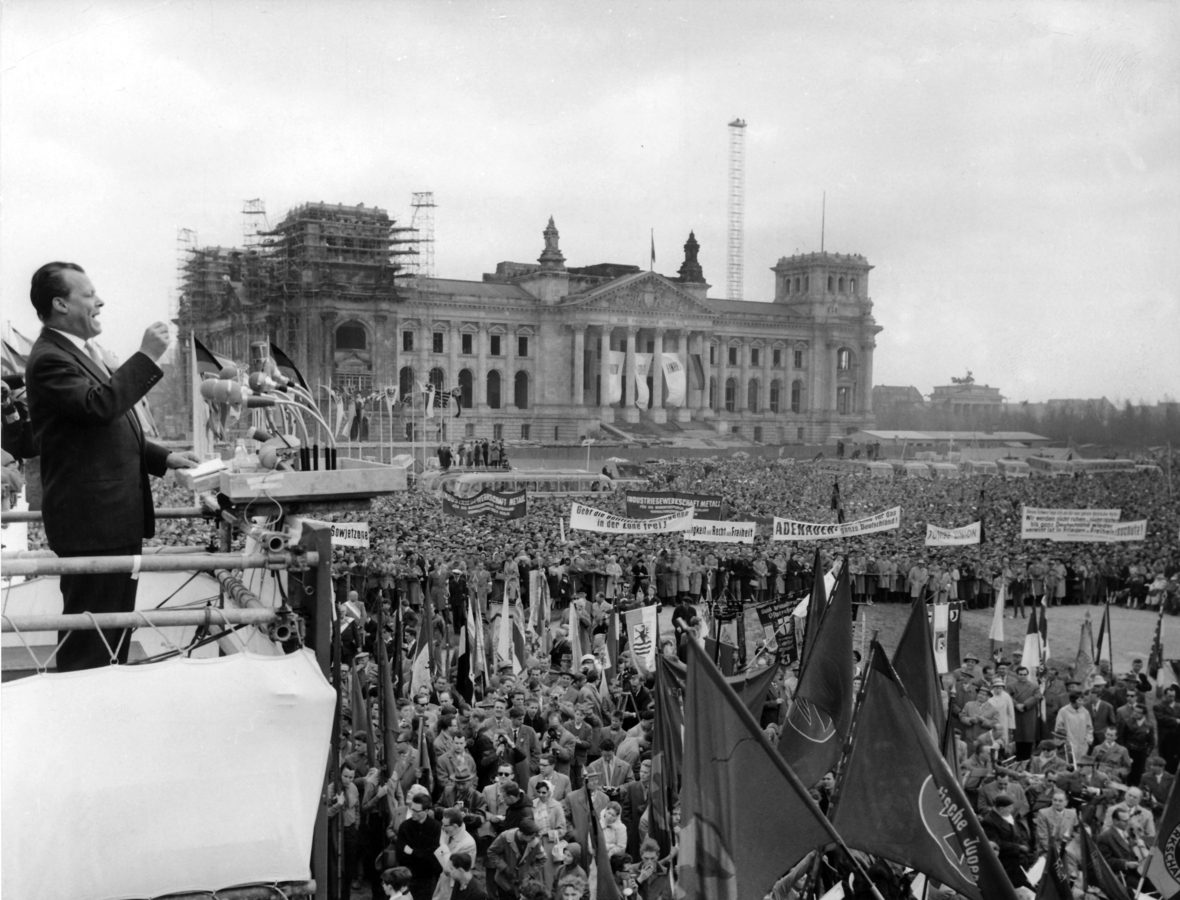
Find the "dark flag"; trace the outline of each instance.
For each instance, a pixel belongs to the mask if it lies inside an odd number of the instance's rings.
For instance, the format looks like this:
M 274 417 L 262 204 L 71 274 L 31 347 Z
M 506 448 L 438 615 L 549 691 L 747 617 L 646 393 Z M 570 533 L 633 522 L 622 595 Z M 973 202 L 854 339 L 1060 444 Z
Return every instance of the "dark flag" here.
M 947 765 L 887 659 L 880 643 L 873 642 L 863 693 L 833 810 L 828 810 L 833 824 L 851 847 L 918 870 L 971 900 L 1015 900 L 1016 894 L 954 774 Z
M 595 860 L 597 897 L 603 900 L 622 900 L 622 895 L 615 881 L 609 861 L 610 856 L 605 837 L 599 824 L 593 801 L 593 794 L 590 782 L 586 781 L 583 789 L 589 814 L 588 819 L 591 843 Z
M 1102 659 L 1103 653 L 1104 642 L 1109 645 L 1109 651 L 1108 655 L 1111 662 L 1111 667 L 1113 672 L 1113 641 L 1110 617 L 1110 605 L 1108 600 L 1104 605 L 1104 612 L 1100 625 L 1096 644 L 1095 661 L 1095 666 L 1099 665 Z
M 1173 783 L 1158 829 L 1156 841 L 1148 859 L 1147 877 L 1165 900 L 1172 900 L 1180 894 L 1180 862 L 1177 851 L 1180 846 L 1180 798 Z
M 391 678 L 394 690 L 392 696 L 394 702 L 402 696 L 402 684 L 404 677 L 403 643 L 404 635 L 404 624 L 400 600 L 395 605 L 394 616 L 393 652 L 391 662 Z
M 270 355 L 280 373 L 294 383 L 305 389 L 309 390 L 306 382 L 292 360 L 273 342 L 269 342 Z
M 839 571 L 832 602 L 823 617 L 816 634 L 814 652 L 809 653 L 802 667 L 794 701 L 781 734 L 779 751 L 805 785 L 814 785 L 836 765 L 849 730 L 852 714 L 854 665 L 853 661 L 852 610 L 847 561 Z
M 1050 839 L 1047 850 L 1045 867 L 1040 881 L 1037 886 L 1036 896 L 1037 900 L 1074 900 L 1069 876 L 1066 870 L 1061 852 L 1056 839 Z
M 804 634 L 804 639 L 801 657 L 801 666 L 805 664 L 812 648 L 817 631 L 827 606 L 827 600 L 823 577 L 821 553 L 817 546 L 814 555 L 812 570 L 813 576 L 813 582 L 811 594 L 808 603 Z
M 1103 856 L 1091 832 L 1084 822 L 1078 821 L 1082 839 L 1082 856 L 1084 884 L 1087 891 L 1096 889 L 1108 900 L 1131 900 L 1131 895 L 1122 879 L 1115 874 Z M 1164 893 L 1165 899 L 1174 896 Z M 1161 828 L 1160 835 L 1164 833 Z
M 222 368 L 230 362 L 215 355 L 194 335 L 193 340 L 196 368 L 199 375 L 209 374 L 219 375 Z
M 386 644 L 385 631 L 384 604 L 379 600 L 377 609 L 378 627 L 378 636 L 375 642 L 377 655 L 380 684 L 379 695 L 384 756 L 384 762 L 387 770 L 391 771 L 393 762 L 396 758 L 396 739 L 398 718 L 389 657 Z M 398 633 L 397 620 L 400 616 L 400 604 L 395 616 L 394 634 L 396 640 Z
M 1155 680 L 1163 663 L 1162 630 L 1162 619 L 1165 605 L 1161 603 L 1155 627 L 1153 642 L 1148 660 L 1148 668 L 1150 677 Z
M 475 691 L 474 680 L 472 676 L 474 652 L 474 636 L 470 631 L 471 615 L 470 610 L 472 601 L 469 597 L 465 604 L 466 616 L 460 626 L 455 686 L 458 693 L 469 704 L 473 704 Z
M 360 732 L 365 734 L 367 738 L 367 762 L 370 767 L 376 766 L 376 747 L 373 729 L 367 699 L 361 682 L 362 666 L 354 666 L 350 673 L 350 702 L 352 717 L 352 727 L 354 733 Z
M 948 605 L 947 644 L 947 663 L 949 670 L 954 671 L 961 667 L 961 632 L 963 601 L 950 601 Z
M 677 878 L 687 900 L 761 900 L 781 876 L 811 851 L 840 840 L 798 777 L 775 751 L 758 724 L 697 643 L 689 641 L 687 687 L 685 699 L 685 745 L 681 796 L 682 816 Z
M 683 753 L 684 715 L 683 710 L 684 682 L 671 671 L 668 660 L 661 653 L 656 658 L 650 801 L 650 830 L 652 837 L 660 843 L 662 857 L 670 852 L 673 840 L 671 812 L 676 804 L 680 788 L 680 776 Z
M 985 490 L 981 488 L 979 496 L 979 503 L 978 516 L 980 524 L 979 545 L 986 543 L 985 504 Z
M 760 720 L 765 701 L 780 664 L 777 658 L 768 666 L 750 669 L 737 675 L 725 676 L 726 683 L 733 689 L 756 720 Z M 677 659 L 667 659 L 661 656 L 658 661 L 667 675 L 675 681 L 678 696 L 682 697 L 685 689 L 687 674 L 687 667 Z M 712 657 L 708 652 L 708 642 L 706 642 L 706 653 Z
M 933 639 L 924 601 L 920 598 L 913 604 L 907 624 L 897 646 L 892 662 L 894 668 L 911 701 L 930 730 L 933 740 L 941 740 L 946 723 L 941 696 L 941 686 L 933 650 Z

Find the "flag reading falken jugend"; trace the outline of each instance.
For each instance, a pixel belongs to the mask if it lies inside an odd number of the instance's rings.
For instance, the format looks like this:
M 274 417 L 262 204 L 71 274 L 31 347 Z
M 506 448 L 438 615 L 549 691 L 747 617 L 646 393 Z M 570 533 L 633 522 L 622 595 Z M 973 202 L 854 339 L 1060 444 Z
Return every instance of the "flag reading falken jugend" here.
M 830 812 L 832 823 L 849 847 L 919 870 L 972 900 L 1015 900 L 1016 894 L 954 774 L 947 765 L 919 713 L 907 697 L 879 642 L 873 642 L 862 700 L 854 724 L 836 806 Z
M 695 641 L 688 641 L 687 681 L 684 704 L 684 750 L 680 797 L 682 808 L 678 878 L 686 900 L 761 900 L 787 871 L 811 851 L 839 839 L 798 778 L 769 743 L 758 723 Z

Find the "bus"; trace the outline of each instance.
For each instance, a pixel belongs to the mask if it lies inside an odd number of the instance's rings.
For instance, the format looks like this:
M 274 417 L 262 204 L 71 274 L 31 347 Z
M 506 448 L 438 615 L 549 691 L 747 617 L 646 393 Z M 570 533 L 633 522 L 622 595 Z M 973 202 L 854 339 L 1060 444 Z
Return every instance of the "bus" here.
M 1027 462 L 1013 458 L 1003 458 L 996 461 L 998 467 L 1001 474 L 1004 478 L 1026 478 L 1030 477 L 1030 467 Z
M 1069 477 L 1073 472 L 1071 461 L 1052 457 L 1031 456 L 1026 458 L 1031 475 L 1038 477 Z

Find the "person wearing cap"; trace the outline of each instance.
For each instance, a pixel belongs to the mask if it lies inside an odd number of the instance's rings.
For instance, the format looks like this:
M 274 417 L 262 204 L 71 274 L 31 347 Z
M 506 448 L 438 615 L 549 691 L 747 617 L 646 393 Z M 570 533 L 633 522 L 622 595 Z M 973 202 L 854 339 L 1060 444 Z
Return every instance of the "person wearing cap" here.
M 456 766 L 451 775 L 452 779 L 451 784 L 442 792 L 441 803 L 444 808 L 460 808 L 464 813 L 464 823 L 467 830 L 477 833 L 485 823 L 488 814 L 487 803 L 484 794 L 477 789 L 474 769 L 464 763 Z
M 985 835 L 997 849 L 998 858 L 1013 886 L 1018 888 L 1030 886 L 1023 870 L 1033 862 L 1029 829 L 1023 819 L 1015 813 L 1013 801 L 1007 796 L 1001 795 L 996 797 L 994 806 L 980 819 Z
M 590 810 L 587 800 L 587 791 L 583 789 L 576 789 L 567 794 L 562 803 L 566 821 L 570 830 L 574 833 L 576 842 L 583 847 L 590 847 Z M 593 799 L 594 814 L 598 815 L 611 800 L 598 786 L 598 772 L 587 771 L 585 780 Z M 586 861 L 582 860 L 584 869 Z
M 1141 779 L 1139 785 L 1144 793 L 1144 802 L 1156 815 L 1157 819 L 1161 815 L 1176 777 L 1165 770 L 1166 760 L 1161 756 L 1151 756 L 1147 761 L 1147 771 Z
M 1113 726 L 1108 726 L 1103 733 L 1103 740 L 1094 746 L 1090 755 L 1094 760 L 1098 770 L 1117 782 L 1125 782 L 1131 767 L 1131 758 L 1125 747 L 1117 742 L 1118 729 Z
M 530 817 L 517 827 L 506 830 L 493 841 L 486 854 L 488 873 L 487 885 L 489 896 L 495 900 L 515 900 L 524 884 L 532 880 L 544 883 L 543 849 L 538 826 Z
M 996 677 L 990 681 L 990 696 L 986 702 L 997 710 L 997 720 L 994 729 L 998 741 L 1006 748 L 1011 742 L 1016 722 L 1016 716 L 1012 697 L 1007 692 L 1004 678 Z

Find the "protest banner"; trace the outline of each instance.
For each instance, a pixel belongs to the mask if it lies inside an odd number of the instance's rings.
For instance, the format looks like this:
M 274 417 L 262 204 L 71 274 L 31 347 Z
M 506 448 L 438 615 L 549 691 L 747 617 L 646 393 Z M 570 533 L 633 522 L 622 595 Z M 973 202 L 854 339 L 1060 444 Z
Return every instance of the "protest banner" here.
M 799 648 L 795 636 L 795 612 L 807 596 L 807 592 L 792 596 L 785 596 L 754 606 L 763 629 L 765 640 L 770 649 L 777 652 L 781 661 L 788 666 L 799 660 Z
M 660 517 L 680 513 L 687 508 L 692 508 L 696 520 L 720 520 L 723 500 L 722 496 L 666 491 L 628 491 L 626 498 L 626 512 L 628 517 L 639 519 Z
M 691 528 L 684 536 L 688 540 L 708 542 L 733 543 L 742 543 L 753 544 L 756 534 L 756 524 L 752 522 L 700 522 L 694 521 Z
M 512 492 L 498 492 L 486 489 L 469 498 L 458 498 L 443 492 L 442 505 L 444 514 L 466 518 L 472 518 L 487 515 L 503 519 L 517 519 L 525 517 L 527 513 L 527 492 L 523 490 Z
M 844 538 L 896 529 L 900 526 L 901 507 L 898 506 L 859 520 L 843 523 L 806 523 L 774 516 L 773 534 L 772 539 L 776 541 L 813 541 Z
M 369 522 L 356 522 L 354 523 L 331 523 L 331 542 L 333 546 L 346 546 L 366 548 L 370 548 L 370 539 Z
M 572 530 L 579 530 L 606 533 L 682 532 L 692 528 L 693 512 L 690 508 L 679 514 L 649 519 L 635 519 L 614 515 L 576 502 L 571 504 L 569 525 Z
M 1021 540 L 1048 540 L 1058 542 L 1106 542 L 1141 541 L 1146 539 L 1146 520 L 1120 522 L 1121 509 L 1063 509 L 1022 507 Z
M 927 524 L 925 546 L 953 546 L 976 545 L 980 543 L 981 531 L 981 522 L 978 521 L 969 525 L 958 528 L 944 528 Z

